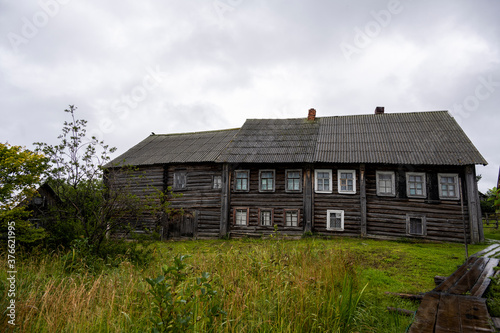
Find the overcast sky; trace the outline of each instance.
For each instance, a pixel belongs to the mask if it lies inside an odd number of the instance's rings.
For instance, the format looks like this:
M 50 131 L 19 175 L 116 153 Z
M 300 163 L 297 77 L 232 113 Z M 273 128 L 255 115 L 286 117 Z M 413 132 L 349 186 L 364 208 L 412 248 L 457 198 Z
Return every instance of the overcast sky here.
M 479 183 L 481 192 L 495 186 L 500 162 L 499 136 L 500 114 L 500 0 L 462 1 L 410 1 L 339 0 L 335 1 L 262 0 L 152 1 L 0 0 L 0 141 L 33 148 L 32 142 L 40 141 L 55 144 L 63 122 L 69 118 L 63 111 L 71 103 L 78 107 L 78 117 L 88 120 L 89 131 L 117 149 L 116 157 L 152 133 L 175 133 L 241 127 L 246 118 L 287 118 L 306 117 L 308 108 L 315 107 L 319 116 L 371 114 L 377 106 L 385 106 L 385 113 L 420 111 L 449 110 L 489 163 L 487 167 L 478 166 L 476 171 L 484 177 Z

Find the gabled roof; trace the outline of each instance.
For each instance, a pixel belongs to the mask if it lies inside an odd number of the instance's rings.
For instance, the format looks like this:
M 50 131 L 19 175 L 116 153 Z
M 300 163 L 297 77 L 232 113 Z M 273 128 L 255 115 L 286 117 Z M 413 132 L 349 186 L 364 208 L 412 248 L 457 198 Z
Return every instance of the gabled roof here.
M 232 129 L 228 130 L 224 130 L 201 132 L 161 135 L 151 135 L 109 163 L 104 167 L 110 167 L 122 165 L 147 165 L 173 163 L 208 162 L 214 162 L 239 130 L 237 129 Z
M 305 162 L 313 162 L 319 126 L 319 122 L 309 121 L 305 119 L 251 119 L 246 121 L 238 133 L 229 145 L 227 149 L 223 151 L 218 160 L 219 162 L 240 163 L 246 162 L 249 163 L 282 163 Z
M 171 163 L 210 162 L 251 163 L 370 163 L 428 165 L 457 165 L 488 164 L 480 154 L 455 120 L 447 111 L 399 113 L 325 117 L 310 121 L 302 118 L 290 119 L 248 119 L 241 129 L 164 135 L 152 135 L 106 165 L 110 167 L 117 164 L 144 165 Z

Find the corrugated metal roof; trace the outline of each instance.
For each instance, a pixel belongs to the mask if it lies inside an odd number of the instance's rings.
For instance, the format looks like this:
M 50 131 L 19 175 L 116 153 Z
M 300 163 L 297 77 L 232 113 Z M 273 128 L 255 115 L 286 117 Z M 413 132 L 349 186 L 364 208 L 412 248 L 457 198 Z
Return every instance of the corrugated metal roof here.
M 315 150 L 319 125 L 317 122 L 310 122 L 305 119 L 251 119 L 246 121 L 244 125 L 225 151 L 221 155 L 218 160 L 219 162 L 240 163 L 282 163 L 305 162 L 312 162 Z
M 420 164 L 446 165 L 487 164 L 486 160 L 480 154 L 455 120 L 447 111 L 436 111 L 432 112 L 392 113 L 350 116 L 326 117 L 320 119 L 320 128 L 318 138 L 318 144 L 314 159 L 315 162 L 354 163 Z
M 237 129 L 225 130 L 162 135 L 151 135 L 106 165 L 106 167 L 110 167 L 118 165 L 146 165 L 172 163 L 209 162 L 214 162 L 239 130 Z
M 335 163 L 365 163 L 455 165 L 488 164 L 480 154 L 455 120 L 447 111 L 396 113 L 325 117 L 310 121 L 303 119 L 248 119 L 241 129 L 164 135 L 154 135 L 150 136 L 108 164 L 107 167 L 119 164 L 140 165 L 174 163 L 206 162 L 253 163 L 312 163 L 316 162 Z

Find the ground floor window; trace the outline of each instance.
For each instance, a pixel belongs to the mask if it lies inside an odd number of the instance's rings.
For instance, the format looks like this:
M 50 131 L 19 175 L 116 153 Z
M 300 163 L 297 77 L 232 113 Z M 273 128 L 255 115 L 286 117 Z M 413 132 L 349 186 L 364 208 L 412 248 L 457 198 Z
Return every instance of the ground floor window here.
M 234 211 L 234 221 L 235 225 L 247 225 L 248 223 L 248 208 L 236 208 Z
M 412 235 L 426 235 L 426 221 L 425 216 L 421 215 L 416 215 L 408 214 L 406 218 L 407 222 L 407 234 Z
M 328 210 L 327 213 L 327 230 L 342 231 L 344 230 L 344 211 L 342 210 Z
M 259 216 L 260 218 L 260 225 L 263 226 L 272 226 L 273 222 L 273 211 L 270 209 L 261 209 L 260 212 Z
M 285 210 L 285 226 L 289 226 L 294 227 L 298 226 L 299 216 L 299 211 L 297 210 Z

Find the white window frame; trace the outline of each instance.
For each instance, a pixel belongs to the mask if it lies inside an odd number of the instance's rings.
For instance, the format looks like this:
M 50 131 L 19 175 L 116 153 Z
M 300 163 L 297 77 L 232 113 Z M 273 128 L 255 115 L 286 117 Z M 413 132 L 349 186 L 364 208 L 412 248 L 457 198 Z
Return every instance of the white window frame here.
M 285 190 L 286 192 L 301 193 L 302 191 L 302 170 L 300 169 L 289 169 L 285 170 Z M 289 189 L 288 185 L 288 181 L 289 179 L 288 174 L 294 172 L 294 173 L 298 172 L 299 174 L 299 180 L 298 178 L 299 184 L 299 189 L 297 190 L 293 189 Z M 291 179 L 295 179 L 297 178 L 293 178 Z
M 274 192 L 275 190 L 275 170 L 273 169 L 261 169 L 263 170 L 259 170 L 259 192 Z M 264 173 L 265 172 L 271 172 L 272 174 L 272 189 L 263 189 L 262 186 L 262 173 Z M 268 179 L 270 178 L 265 178 Z
M 344 210 L 327 210 L 327 230 L 334 231 L 344 231 Z M 337 214 L 341 214 L 341 227 L 339 228 L 331 227 L 331 221 L 330 214 L 333 214 L 331 213 Z
M 427 196 L 426 188 L 427 184 L 426 173 L 416 172 L 407 172 L 406 175 L 406 187 L 407 197 L 410 198 L 426 198 Z M 421 176 L 423 180 L 422 185 L 422 195 L 414 194 L 410 194 L 410 176 Z
M 438 173 L 438 180 L 439 194 L 439 198 L 442 200 L 457 200 L 460 198 L 459 187 L 458 180 L 459 182 L 458 174 L 452 174 Z M 450 177 L 454 178 L 454 182 L 453 184 L 455 187 L 455 196 L 443 196 L 442 192 L 441 179 L 444 178 L 452 178 Z
M 262 208 L 260 209 L 259 210 L 259 225 L 262 226 L 266 227 L 273 226 L 274 222 L 274 210 L 271 208 Z M 265 212 L 269 212 L 270 214 L 270 224 L 268 225 L 263 224 L 262 213 Z
M 239 226 L 248 226 L 249 224 L 249 208 L 239 207 L 238 208 L 234 208 L 234 225 Z M 239 223 L 238 218 L 239 213 L 243 213 L 242 212 L 245 214 L 245 224 Z
M 234 173 L 234 191 L 237 192 L 249 192 L 250 186 L 250 171 L 248 170 L 235 170 Z M 246 178 L 247 181 L 246 186 L 247 184 L 246 189 L 238 189 L 237 186 L 238 177 L 237 179 L 237 173 L 246 173 L 247 177 Z
M 427 235 L 426 222 L 426 217 L 425 215 L 417 214 L 407 214 L 406 217 L 406 229 L 407 235 L 416 236 L 425 236 Z M 421 219 L 422 227 L 422 232 L 421 234 L 411 233 L 411 219 Z
M 395 172 L 391 171 L 376 171 L 376 186 L 377 196 L 388 196 L 393 197 L 396 195 L 395 188 Z M 379 181 L 380 174 L 381 175 L 390 175 L 391 177 L 391 191 L 390 193 L 380 192 Z
M 331 169 L 316 169 L 315 172 L 315 192 L 318 193 L 332 193 L 333 186 L 332 171 Z M 328 190 L 318 190 L 318 173 L 328 173 L 329 177 L 329 186 Z
M 287 227 L 299 227 L 300 225 L 300 210 L 298 209 L 285 209 L 283 214 L 284 214 L 283 218 L 284 222 L 284 225 Z M 297 213 L 297 225 L 294 225 L 288 224 L 287 217 L 287 213 L 289 212 L 293 213 L 293 212 Z
M 212 181 L 212 189 L 221 189 L 222 187 L 222 176 L 220 175 L 214 175 Z
M 356 170 L 343 170 L 339 169 L 337 173 L 338 189 L 338 193 L 345 194 L 356 194 Z M 352 191 L 348 190 L 341 190 L 341 173 L 350 173 L 352 174 L 353 184 L 353 189 Z

